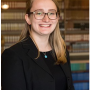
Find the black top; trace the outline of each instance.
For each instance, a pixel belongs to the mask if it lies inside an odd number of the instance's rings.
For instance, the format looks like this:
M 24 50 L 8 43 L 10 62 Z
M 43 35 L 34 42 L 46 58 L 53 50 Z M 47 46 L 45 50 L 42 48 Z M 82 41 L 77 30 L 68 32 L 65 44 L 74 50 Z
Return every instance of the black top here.
M 49 52 L 46 52 L 47 58 L 43 57 L 45 56 L 43 52 L 41 52 L 41 56 L 42 56 L 45 62 L 50 70 L 52 74 L 55 79 L 55 90 L 66 90 L 66 86 L 67 88 L 66 84 L 67 80 L 66 82 L 66 77 L 61 67 L 59 66 L 61 65 L 56 65 L 54 64 L 55 62 L 54 58 L 52 56 L 51 51 L 47 51 Z
M 57 66 L 58 67 L 52 65 L 51 60 L 53 63 L 53 59 L 52 56 L 48 55 L 48 58 L 44 60 L 42 59 L 45 58 L 41 56 L 37 58 L 38 54 L 38 50 L 30 37 L 27 37 L 22 41 L 5 50 L 2 54 L 1 76 L 2 76 L 1 79 L 2 90 L 55 90 L 55 87 L 56 85 L 56 88 L 59 88 L 59 90 L 65 90 L 65 89 L 62 88 L 66 87 L 66 83 L 67 83 L 67 87 L 67 89 L 66 90 L 70 90 L 74 90 L 72 79 L 70 65 L 69 53 L 70 52 L 66 51 L 66 55 L 67 61 L 65 64 L 61 64 Z M 45 62 L 46 60 L 49 61 L 50 61 L 50 65 L 46 64 Z M 57 83 L 55 84 L 55 79 Z M 49 71 L 50 66 L 51 68 Z M 67 82 L 66 82 L 66 81 L 67 78 Z M 50 71 L 51 69 L 51 73 Z M 65 72 L 65 76 L 64 75 Z M 65 77 L 66 76 L 66 78 Z

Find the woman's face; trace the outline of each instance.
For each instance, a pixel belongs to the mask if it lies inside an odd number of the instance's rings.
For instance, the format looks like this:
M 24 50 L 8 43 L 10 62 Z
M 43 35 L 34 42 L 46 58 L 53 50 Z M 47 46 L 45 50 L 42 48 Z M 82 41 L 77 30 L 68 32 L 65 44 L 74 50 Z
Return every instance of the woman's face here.
M 46 14 L 45 17 L 43 19 L 39 20 L 36 19 L 34 15 L 35 14 L 30 14 L 30 19 L 31 27 L 31 31 L 33 35 L 50 35 L 54 30 L 57 24 L 58 20 L 58 18 L 54 19 L 55 20 L 50 20 Z M 34 12 L 35 10 L 39 10 L 45 12 L 43 13 L 53 12 L 51 11 L 56 11 L 57 13 L 57 9 L 56 6 L 52 0 L 34 0 L 33 5 L 32 3 L 32 7 L 30 11 L 30 12 Z

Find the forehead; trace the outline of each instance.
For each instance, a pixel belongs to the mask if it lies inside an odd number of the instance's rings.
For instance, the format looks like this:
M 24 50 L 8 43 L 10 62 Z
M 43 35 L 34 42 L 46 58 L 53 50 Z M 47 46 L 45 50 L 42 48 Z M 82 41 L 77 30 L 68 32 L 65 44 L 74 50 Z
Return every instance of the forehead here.
M 34 0 L 32 4 L 31 12 L 32 11 L 39 9 L 43 9 L 44 11 L 47 10 L 45 11 L 52 9 L 58 10 L 57 9 L 57 8 L 55 4 L 52 0 Z

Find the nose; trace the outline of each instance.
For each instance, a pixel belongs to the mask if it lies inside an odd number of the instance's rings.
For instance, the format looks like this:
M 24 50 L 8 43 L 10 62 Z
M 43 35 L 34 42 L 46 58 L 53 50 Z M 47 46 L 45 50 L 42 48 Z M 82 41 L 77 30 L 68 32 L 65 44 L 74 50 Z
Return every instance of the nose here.
M 51 21 L 50 20 L 47 13 L 45 13 L 44 18 L 43 17 L 42 21 L 47 22 Z

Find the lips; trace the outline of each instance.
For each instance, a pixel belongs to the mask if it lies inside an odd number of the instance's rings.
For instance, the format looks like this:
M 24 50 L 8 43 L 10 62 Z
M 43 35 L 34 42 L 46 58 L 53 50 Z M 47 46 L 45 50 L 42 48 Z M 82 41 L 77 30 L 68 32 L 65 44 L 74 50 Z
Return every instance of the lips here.
M 38 26 L 43 27 L 50 27 L 52 25 L 50 24 L 41 24 Z

